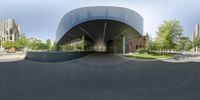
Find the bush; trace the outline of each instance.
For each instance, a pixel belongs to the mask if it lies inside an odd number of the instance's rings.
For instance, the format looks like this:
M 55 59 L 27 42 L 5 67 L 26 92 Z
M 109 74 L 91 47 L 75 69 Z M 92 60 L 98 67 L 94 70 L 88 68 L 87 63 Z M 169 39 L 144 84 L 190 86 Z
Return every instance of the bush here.
M 149 51 L 144 48 L 139 48 L 139 50 L 138 48 L 136 52 L 139 53 L 149 53 L 147 52 Z

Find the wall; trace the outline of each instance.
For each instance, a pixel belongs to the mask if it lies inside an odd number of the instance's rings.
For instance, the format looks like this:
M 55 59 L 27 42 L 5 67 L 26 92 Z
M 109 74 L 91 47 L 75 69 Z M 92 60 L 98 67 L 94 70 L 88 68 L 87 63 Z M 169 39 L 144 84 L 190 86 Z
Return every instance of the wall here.
M 145 48 L 145 46 L 146 42 L 149 38 L 148 34 L 140 38 L 136 38 L 129 40 L 129 52 L 136 52 L 137 50 L 137 49 L 141 48 Z
M 76 59 L 87 55 L 93 53 L 92 51 L 84 51 L 76 52 L 78 51 L 74 52 L 68 52 L 52 51 L 47 51 L 45 52 L 28 52 L 25 58 L 26 59 L 35 61 L 44 62 L 62 62 Z

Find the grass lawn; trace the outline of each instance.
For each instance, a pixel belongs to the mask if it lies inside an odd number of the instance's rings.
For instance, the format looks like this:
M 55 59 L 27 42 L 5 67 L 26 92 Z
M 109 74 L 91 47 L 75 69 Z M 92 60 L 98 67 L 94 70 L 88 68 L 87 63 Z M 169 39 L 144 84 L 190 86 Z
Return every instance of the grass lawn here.
M 172 55 L 166 54 L 162 54 L 152 53 L 148 54 L 144 53 L 145 54 L 135 53 L 131 53 L 133 54 L 129 54 L 125 55 L 125 57 L 130 58 L 143 59 L 168 59 L 172 58 Z

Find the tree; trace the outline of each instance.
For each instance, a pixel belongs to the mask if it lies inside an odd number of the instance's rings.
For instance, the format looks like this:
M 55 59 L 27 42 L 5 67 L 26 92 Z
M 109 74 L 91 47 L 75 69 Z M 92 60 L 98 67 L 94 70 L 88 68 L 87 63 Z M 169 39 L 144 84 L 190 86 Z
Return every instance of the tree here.
M 193 47 L 192 43 L 193 42 L 189 41 L 186 43 L 185 50 L 187 51 L 191 50 Z
M 52 43 L 50 39 L 47 39 L 46 41 L 46 45 L 47 49 L 46 47 L 47 50 L 52 50 Z
M 185 37 L 183 36 L 179 38 L 177 42 L 176 49 L 179 51 L 187 51 L 192 49 L 192 44 L 189 38 L 187 37 Z
M 73 46 L 70 45 L 70 44 L 66 44 L 61 46 L 61 50 L 66 51 L 70 51 L 74 49 Z
M 37 51 L 38 50 L 47 50 L 47 45 L 44 43 L 40 42 L 38 45 Z
M 195 49 L 195 51 L 199 51 L 196 49 L 200 48 L 200 37 L 195 37 L 193 41 L 193 45 Z
M 8 49 L 16 47 L 15 46 L 15 42 L 11 41 L 4 41 L 2 45 L 5 49 Z
M 21 34 L 17 40 L 16 41 L 16 48 L 21 49 L 19 50 L 23 50 L 23 49 L 28 47 L 28 42 L 29 42 L 25 34 Z
M 56 43 L 54 41 L 52 48 L 52 50 L 56 50 Z
M 40 40 L 36 40 L 29 42 L 29 48 L 33 50 L 40 50 L 42 47 L 42 41 Z
M 29 49 L 36 50 L 52 50 L 53 47 L 50 39 L 47 39 L 45 43 L 38 39 L 36 39 L 34 40 L 29 42 Z
M 80 50 L 84 50 L 84 41 L 78 41 L 80 42 L 75 45 L 75 49 Z
M 156 42 L 151 39 L 150 39 L 146 42 L 145 46 L 146 50 L 150 51 L 151 53 L 152 51 L 157 49 L 156 46 Z
M 175 48 L 176 43 L 178 39 L 182 34 L 183 30 L 183 28 L 180 23 L 179 21 L 175 20 L 172 20 L 168 21 L 164 21 L 158 29 L 156 40 L 156 42 L 158 46 L 158 47 L 161 51 L 166 50 L 170 50 L 174 48 Z

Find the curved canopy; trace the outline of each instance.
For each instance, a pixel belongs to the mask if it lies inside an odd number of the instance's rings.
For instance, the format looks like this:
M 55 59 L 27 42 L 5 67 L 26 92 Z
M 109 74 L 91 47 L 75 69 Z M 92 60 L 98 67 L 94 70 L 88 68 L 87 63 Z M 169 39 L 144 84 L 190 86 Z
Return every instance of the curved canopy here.
M 127 34 L 133 33 L 132 35 L 142 35 L 143 31 L 143 18 L 136 12 L 132 10 L 125 8 L 118 7 L 102 6 L 97 6 L 95 7 L 88 7 L 80 8 L 73 10 L 65 15 L 60 22 L 57 30 L 56 37 L 56 43 L 60 43 L 59 42 L 67 39 L 63 39 L 66 38 L 70 39 L 70 37 L 73 37 L 73 34 L 85 33 L 86 35 L 90 35 L 91 38 L 97 36 L 101 32 L 104 36 L 104 34 L 109 32 L 109 34 L 114 33 L 113 38 L 117 36 L 117 34 L 126 33 L 127 31 Z M 70 35 L 72 36 L 68 37 L 66 37 Z M 97 38 L 93 38 L 94 39 L 99 39 Z

